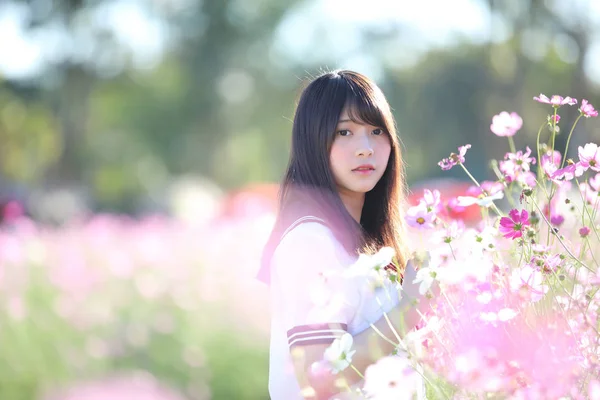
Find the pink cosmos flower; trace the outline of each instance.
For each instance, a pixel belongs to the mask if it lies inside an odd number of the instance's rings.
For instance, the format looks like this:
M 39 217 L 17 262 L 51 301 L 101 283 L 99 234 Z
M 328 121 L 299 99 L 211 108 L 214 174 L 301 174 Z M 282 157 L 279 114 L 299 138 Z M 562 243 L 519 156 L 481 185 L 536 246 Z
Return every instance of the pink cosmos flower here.
M 541 166 L 547 178 L 559 185 L 566 181 L 569 181 L 582 175 L 585 170 L 580 163 L 573 163 L 561 169 L 557 168 L 560 166 L 562 157 L 559 151 L 555 151 L 551 156 L 548 152 L 541 157 Z
M 542 156 L 541 165 L 543 170 L 547 178 L 552 179 L 555 173 L 558 169 L 558 165 L 560 162 L 559 160 L 559 163 L 555 163 L 553 159 L 548 155 L 544 155 Z
M 539 97 L 534 97 L 533 99 L 541 103 L 550 104 L 554 107 L 559 107 L 566 104 L 573 105 L 577 103 L 577 100 L 568 96 L 564 98 L 558 95 L 553 95 L 550 99 L 546 96 L 541 93 Z
M 501 200 L 504 196 L 504 191 L 503 193 L 504 185 L 500 182 L 484 181 L 478 186 L 470 186 L 465 193 L 469 196 L 458 196 L 456 199 L 456 204 L 463 207 L 467 207 L 476 204 L 485 207 L 490 207 L 493 203 L 494 200 Z
M 458 199 L 457 197 L 453 197 L 447 200 L 446 207 L 450 213 L 460 214 L 466 210 L 466 207 L 459 205 Z
M 480 183 L 480 186 L 473 185 L 468 188 L 466 194 L 476 197 L 483 194 L 492 195 L 504 190 L 504 186 L 501 182 L 491 181 L 486 180 Z
M 581 103 L 581 107 L 579 109 L 582 115 L 586 117 L 586 118 L 593 117 L 597 117 L 598 115 L 598 111 L 594 109 L 593 105 L 589 103 L 586 99 L 583 99 Z
M 550 118 L 550 122 L 553 122 L 554 124 L 558 124 L 561 118 L 560 115 L 556 114 L 557 115 L 552 115 Z
M 516 181 L 520 183 L 521 185 L 528 186 L 532 188 L 536 186 L 537 182 L 536 181 L 536 176 L 533 172 L 529 171 L 522 173 L 518 175 Z
M 533 244 L 532 246 L 532 250 L 534 253 L 535 254 L 539 255 L 543 255 L 547 253 L 550 249 L 550 247 L 542 244 L 537 243 L 539 244 Z
M 509 217 L 502 217 L 500 221 L 499 231 L 502 233 L 505 238 L 515 239 L 521 237 L 522 237 L 523 231 L 525 227 L 530 225 L 529 216 L 527 210 L 523 209 L 520 214 L 517 209 L 512 209 L 509 213 Z
M 520 130 L 523 124 L 522 118 L 515 112 L 509 113 L 504 111 L 499 114 L 494 116 L 490 128 L 492 132 L 498 136 L 503 137 L 507 137 L 514 136 L 518 130 Z
M 422 205 L 427 208 L 428 211 L 441 212 L 441 195 L 439 190 L 434 190 L 432 191 L 428 189 L 424 189 L 424 193 L 423 198 L 418 202 Z
M 451 153 L 449 157 L 441 160 L 438 164 L 442 170 L 450 170 L 454 166 L 460 163 L 461 164 L 465 162 L 465 155 L 467 150 L 471 148 L 471 144 L 467 144 L 459 147 L 458 146 L 459 154 Z
M 542 273 L 528 264 L 523 267 L 524 268 L 514 270 L 510 278 L 510 286 L 513 292 L 517 293 L 522 297 L 532 302 L 536 302 L 542 299 L 543 296 L 548 292 L 549 288 L 548 286 L 543 284 L 544 277 Z
M 499 164 L 499 169 L 503 174 L 506 182 L 510 183 L 517 180 L 517 177 L 519 173 L 519 169 L 517 165 L 514 161 L 510 160 L 501 160 Z
M 506 153 L 504 159 L 499 164 L 500 171 L 504 174 L 505 180 L 508 182 L 518 181 L 521 183 L 525 183 L 532 187 L 535 186 L 535 179 L 531 179 L 528 174 L 531 169 L 531 165 L 536 163 L 535 157 L 530 157 L 531 153 L 531 149 L 526 146 L 526 152 L 520 151 L 513 153 Z
M 420 205 L 409 208 L 406 214 L 405 219 L 409 226 L 414 227 L 420 229 L 432 229 L 434 226 L 434 222 L 436 218 L 436 214 L 434 212 L 428 211 L 426 207 L 422 205 Z
M 593 143 L 588 143 L 583 147 L 579 146 L 578 151 L 579 158 L 581 166 L 586 170 L 591 169 L 597 172 L 600 172 L 600 151 L 597 144 Z
M 588 204 L 595 205 L 598 198 L 599 193 L 593 189 L 591 185 L 587 183 L 583 182 L 585 183 L 580 183 L 579 188 L 579 189 L 585 200 Z
M 596 191 L 600 191 L 600 172 L 593 177 L 588 180 L 589 185 Z
M 558 270 L 562 263 L 562 260 L 559 254 L 551 255 L 545 254 L 543 255 L 534 255 L 530 261 L 530 265 L 537 267 L 541 272 L 548 274 L 554 271 Z
M 551 175 L 551 179 L 556 182 L 556 181 L 561 180 L 568 181 L 572 180 L 576 177 L 581 176 L 585 171 L 581 163 L 574 163 L 562 168 L 557 170 Z
M 551 155 L 549 150 L 544 156 L 541 157 L 545 157 L 549 159 L 552 163 L 556 165 L 560 165 L 562 159 L 562 155 L 558 150 L 554 150 L 554 151 Z
M 521 150 L 514 153 L 505 153 L 505 160 L 512 160 L 517 166 L 521 171 L 530 171 L 530 165 L 534 165 L 536 161 L 535 157 L 530 157 L 532 150 L 527 146 L 525 153 Z

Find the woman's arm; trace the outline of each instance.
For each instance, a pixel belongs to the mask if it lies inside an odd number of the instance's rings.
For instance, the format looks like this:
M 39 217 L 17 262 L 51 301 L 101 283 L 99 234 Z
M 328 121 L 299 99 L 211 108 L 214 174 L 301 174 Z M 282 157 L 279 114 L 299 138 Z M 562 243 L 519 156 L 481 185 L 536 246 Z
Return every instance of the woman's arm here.
M 344 390 L 344 380 L 349 387 L 363 379 L 350 367 L 336 375 L 322 371 L 315 370 L 311 367 L 323 359 L 323 354 L 329 345 L 315 344 L 293 349 L 291 352 L 297 375 L 301 388 L 306 388 L 305 399 L 326 399 L 335 394 Z M 418 295 L 418 285 L 412 283 L 417 273 L 409 262 L 405 274 L 402 298 L 398 305 L 387 313 L 391 326 L 383 315 L 373 326 L 387 338 L 396 343 L 395 334 L 392 329 L 399 334 L 409 331 L 415 327 L 420 320 L 419 311 L 424 312 L 430 307 L 428 297 Z M 353 337 L 354 341 L 352 349 L 356 351 L 352 358 L 352 364 L 363 376 L 368 366 L 372 364 L 382 356 L 391 354 L 396 347 L 384 339 L 372 328 L 368 328 Z M 416 307 L 411 304 L 412 299 L 419 299 Z

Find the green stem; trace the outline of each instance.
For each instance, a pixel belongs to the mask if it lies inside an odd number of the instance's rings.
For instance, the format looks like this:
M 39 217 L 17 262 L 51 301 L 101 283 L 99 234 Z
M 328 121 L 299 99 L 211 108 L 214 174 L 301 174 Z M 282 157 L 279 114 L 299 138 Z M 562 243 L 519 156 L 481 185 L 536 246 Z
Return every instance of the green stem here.
M 364 379 L 364 375 L 352 364 L 350 362 L 350 367 L 362 378 L 360 379 Z
M 555 143 L 556 131 L 556 125 L 557 107 L 554 107 L 554 115 L 552 121 L 551 143 L 552 155 L 554 152 Z
M 582 200 L 582 206 L 584 215 L 587 211 L 588 216 L 590 219 L 590 224 L 595 234 L 596 238 L 600 241 L 600 235 L 597 230 L 595 222 L 595 218 L 590 212 L 587 206 L 587 202 L 580 190 L 578 190 L 579 193 Z M 577 178 L 575 178 L 578 188 L 580 184 Z
M 577 118 L 572 127 L 570 131 L 568 136 L 564 153 L 563 158 L 561 165 L 561 170 L 564 166 L 564 164 L 567 158 L 567 156 L 570 140 L 575 127 L 582 116 L 582 114 L 580 114 Z
M 508 136 L 509 146 L 512 153 L 516 153 L 516 149 L 514 141 L 512 136 Z
M 594 271 L 584 263 L 576 257 L 575 256 L 560 237 L 557 233 L 555 235 L 567 253 L 576 261 L 582 266 L 589 270 L 589 271 L 593 273 L 596 271 Z M 551 225 L 535 200 L 532 200 L 535 206 L 538 210 L 540 214 L 540 215 L 548 225 L 549 229 L 553 229 Z
M 466 168 L 460 161 L 459 163 L 458 163 L 465 172 L 469 177 L 475 184 L 477 187 L 481 188 L 480 184 L 477 181 Z M 498 208 L 492 200 L 492 206 L 495 212 L 500 216 L 504 216 L 503 214 Z
M 541 180 L 541 175 L 543 171 L 541 163 L 540 150 L 540 140 L 541 132 L 546 123 L 543 123 L 538 130 L 537 135 L 536 143 L 537 151 L 538 173 L 538 180 Z
M 373 330 L 383 339 L 393 346 L 395 347 L 399 346 L 399 344 L 394 342 L 385 336 L 375 325 L 371 323 L 370 325 Z

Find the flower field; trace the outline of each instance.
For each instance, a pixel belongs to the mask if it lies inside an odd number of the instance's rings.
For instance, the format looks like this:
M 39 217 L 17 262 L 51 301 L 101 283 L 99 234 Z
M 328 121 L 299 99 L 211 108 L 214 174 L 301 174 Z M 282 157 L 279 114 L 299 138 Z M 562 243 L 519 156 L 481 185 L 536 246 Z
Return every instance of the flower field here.
M 40 225 L 25 217 L 14 203 L 5 207 L 0 232 L 0 294 L 5 305 L 0 316 L 0 399 L 164 399 L 254 399 L 267 397 L 269 316 L 267 289 L 255 280 L 260 254 L 275 219 L 271 207 L 242 200 L 250 212 L 235 216 L 235 204 L 227 205 L 221 215 L 199 224 L 157 215 L 139 219 L 113 215 L 95 215 L 57 228 Z M 491 163 L 496 179 L 477 183 L 468 170 L 470 144 L 462 146 L 438 163 L 443 170 L 462 168 L 473 184 L 465 193 L 450 195 L 433 187 L 425 188 L 405 214 L 417 268 L 416 279 L 421 295 L 436 294 L 418 329 L 390 339 L 408 359 L 386 356 L 367 368 L 358 396 L 376 399 L 411 399 L 422 377 L 426 381 L 429 399 L 600 399 L 600 334 L 598 325 L 600 272 L 600 148 L 594 142 L 577 146 L 577 158 L 565 157 L 577 124 L 599 115 L 592 105 L 582 99 L 572 128 L 560 127 L 562 107 L 578 106 L 576 98 L 541 95 L 533 99 L 550 111 L 538 130 L 535 148 L 516 149 L 515 137 L 524 124 L 517 112 L 501 112 L 491 120 L 492 140 L 508 140 L 505 158 Z M 403 293 L 394 269 L 383 268 L 394 256 L 386 248 L 375 256 L 361 257 L 361 268 L 373 261 L 368 276 L 376 281 L 391 279 L 401 297 Z M 327 350 L 324 362 L 334 374 L 352 365 L 352 337 L 344 336 Z M 554 148 L 558 133 L 567 135 L 567 150 Z M 460 218 L 475 207 L 482 218 Z
M 233 222 L 223 219 L 200 227 L 161 217 L 133 220 L 125 217 L 98 215 L 84 222 L 74 222 L 59 229 L 39 226 L 26 218 L 10 214 L 0 229 L 0 287 L 5 307 L 0 315 L 2 360 L 0 364 L 0 399 L 83 398 L 81 393 L 95 392 L 99 399 L 171 399 L 180 398 L 193 399 L 253 399 L 267 397 L 268 336 L 269 316 L 266 291 L 251 279 L 262 243 L 272 222 L 272 215 Z

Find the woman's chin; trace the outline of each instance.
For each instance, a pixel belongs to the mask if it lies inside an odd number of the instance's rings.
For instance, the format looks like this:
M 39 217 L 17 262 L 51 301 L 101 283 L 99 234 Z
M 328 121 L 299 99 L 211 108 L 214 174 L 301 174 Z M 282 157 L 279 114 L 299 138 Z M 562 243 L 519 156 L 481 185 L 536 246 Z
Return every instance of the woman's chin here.
M 375 185 L 373 184 L 371 185 L 363 184 L 361 185 L 357 185 L 352 188 L 352 191 L 358 193 L 365 194 L 369 192 L 374 189 Z

